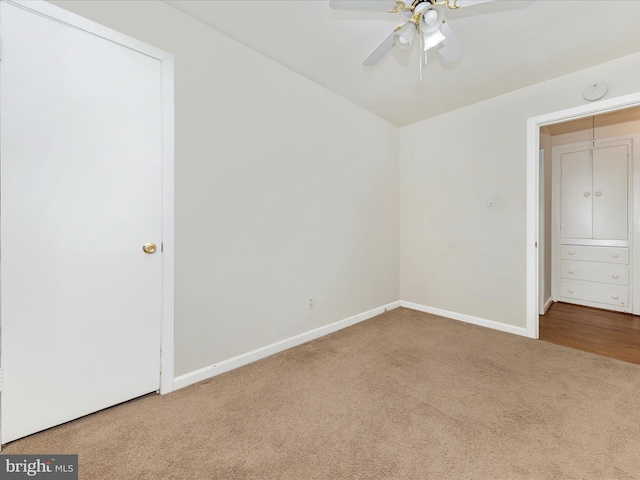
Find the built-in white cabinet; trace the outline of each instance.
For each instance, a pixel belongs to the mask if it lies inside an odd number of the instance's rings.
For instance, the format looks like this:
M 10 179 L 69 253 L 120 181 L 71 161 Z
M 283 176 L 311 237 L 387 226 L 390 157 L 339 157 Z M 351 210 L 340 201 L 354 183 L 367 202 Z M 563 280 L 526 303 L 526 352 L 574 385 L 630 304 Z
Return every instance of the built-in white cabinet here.
M 633 223 L 632 208 L 632 164 L 630 156 L 632 143 L 629 139 L 616 142 L 584 143 L 554 148 L 553 156 L 554 168 L 554 194 L 555 248 L 553 265 L 554 271 L 554 300 L 628 312 L 632 312 L 632 254 L 631 227 Z
M 563 239 L 628 240 L 628 201 L 629 159 L 627 145 L 617 145 L 560 154 L 561 186 L 560 192 L 561 200 L 561 211 L 560 234 Z

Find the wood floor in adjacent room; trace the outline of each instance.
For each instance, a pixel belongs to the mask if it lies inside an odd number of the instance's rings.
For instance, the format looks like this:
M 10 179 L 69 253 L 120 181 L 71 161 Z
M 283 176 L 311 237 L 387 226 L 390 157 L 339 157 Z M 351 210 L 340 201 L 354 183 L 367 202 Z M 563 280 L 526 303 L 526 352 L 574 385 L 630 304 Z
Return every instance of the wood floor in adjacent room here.
M 552 343 L 609 357 L 633 363 L 640 364 L 640 316 L 558 302 L 553 304 L 549 310 L 544 316 L 540 316 L 539 339 Z

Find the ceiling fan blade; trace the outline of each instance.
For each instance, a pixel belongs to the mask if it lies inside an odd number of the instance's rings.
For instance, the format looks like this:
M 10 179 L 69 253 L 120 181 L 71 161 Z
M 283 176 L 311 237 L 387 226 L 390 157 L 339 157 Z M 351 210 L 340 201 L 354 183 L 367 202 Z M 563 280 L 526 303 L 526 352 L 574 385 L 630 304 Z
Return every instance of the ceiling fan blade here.
M 457 0 L 456 4 L 458 8 L 462 8 L 484 3 L 490 2 L 495 0 Z
M 445 37 L 442 47 L 437 51 L 445 62 L 453 62 L 461 58 L 465 51 L 464 47 L 455 34 L 447 22 L 442 24 L 442 25 L 440 30 Z
M 387 11 L 393 8 L 395 2 L 392 0 L 330 0 L 329 4 L 332 9 L 341 10 L 358 10 L 381 11 Z
M 394 35 L 396 30 L 393 30 L 365 59 L 363 62 L 363 66 L 372 66 L 376 64 L 393 48 L 394 44 Z

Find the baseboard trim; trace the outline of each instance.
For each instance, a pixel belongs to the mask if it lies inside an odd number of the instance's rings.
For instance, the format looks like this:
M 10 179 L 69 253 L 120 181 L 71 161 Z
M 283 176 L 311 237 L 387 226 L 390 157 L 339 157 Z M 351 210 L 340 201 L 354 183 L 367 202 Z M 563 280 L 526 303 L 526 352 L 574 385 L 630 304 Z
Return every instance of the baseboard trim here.
M 459 321 L 493 329 L 522 336 L 527 336 L 526 332 L 526 328 L 514 326 L 490 320 L 450 311 L 405 301 L 400 300 L 400 306 L 406 308 L 436 315 Z
M 553 298 L 551 297 L 549 297 L 544 304 L 543 309 L 542 315 L 546 314 L 549 309 L 553 303 Z
M 400 307 L 401 302 L 397 301 L 332 323 L 257 349 L 180 376 L 174 378 L 174 391 L 248 364 L 329 334 L 369 319 L 385 312 Z

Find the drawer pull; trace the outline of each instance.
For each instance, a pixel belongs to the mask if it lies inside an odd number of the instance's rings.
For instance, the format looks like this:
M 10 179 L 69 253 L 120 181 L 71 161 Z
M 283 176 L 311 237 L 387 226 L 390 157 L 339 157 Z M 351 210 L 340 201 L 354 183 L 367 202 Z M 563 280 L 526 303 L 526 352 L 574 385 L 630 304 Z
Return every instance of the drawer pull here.
M 590 196 L 590 192 L 585 192 L 584 195 L 585 197 L 589 197 Z
M 612 256 L 614 258 L 619 258 L 619 254 L 617 253 L 613 253 Z
M 574 255 L 574 251 L 572 250 L 570 250 L 566 253 L 568 253 L 568 255 Z
M 612 299 L 617 300 L 619 299 L 619 296 L 615 294 L 613 294 L 612 297 Z
M 574 274 L 575 272 L 575 271 L 571 269 L 569 270 L 568 271 L 569 274 Z
M 617 279 L 619 278 L 619 275 L 617 274 L 612 274 L 612 278 Z
M 574 293 L 574 290 L 572 289 L 568 289 L 568 293 Z
M 595 196 L 600 197 L 601 196 L 601 192 L 595 192 Z

